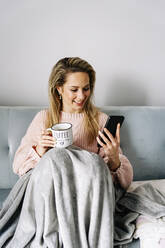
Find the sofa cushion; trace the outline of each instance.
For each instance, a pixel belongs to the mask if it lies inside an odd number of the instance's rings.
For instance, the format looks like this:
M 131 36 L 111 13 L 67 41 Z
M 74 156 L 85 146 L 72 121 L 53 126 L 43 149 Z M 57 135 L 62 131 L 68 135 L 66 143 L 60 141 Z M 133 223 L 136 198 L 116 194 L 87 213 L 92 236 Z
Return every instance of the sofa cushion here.
M 0 164 L 0 189 L 2 188 L 3 189 L 10 188 L 15 184 L 18 179 L 18 176 L 13 173 L 12 166 L 14 155 L 20 143 L 22 137 L 24 136 L 27 129 L 30 123 L 34 117 L 36 113 L 40 111 L 40 108 L 34 107 L 36 108 L 30 107 L 0 107 L 0 139 L 1 137 L 0 144 L 0 159 L 1 157 Z
M 101 109 L 108 114 L 115 115 L 125 115 L 125 120 L 121 128 L 121 147 L 124 153 L 128 158 L 133 166 L 134 174 L 134 180 L 137 181 L 141 180 L 164 179 L 165 177 L 165 130 L 164 132 L 165 126 L 164 127 L 165 119 L 165 107 L 129 106 L 122 106 L 124 107 L 116 106 L 108 106 Z

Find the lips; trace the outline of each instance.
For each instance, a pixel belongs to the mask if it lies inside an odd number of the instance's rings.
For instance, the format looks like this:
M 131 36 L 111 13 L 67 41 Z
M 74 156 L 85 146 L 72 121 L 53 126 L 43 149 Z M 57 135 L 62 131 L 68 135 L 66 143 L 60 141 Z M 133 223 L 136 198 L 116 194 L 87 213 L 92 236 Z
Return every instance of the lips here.
M 82 106 L 83 106 L 84 102 L 85 101 L 81 102 L 79 102 L 73 101 L 77 104 L 75 105 Z

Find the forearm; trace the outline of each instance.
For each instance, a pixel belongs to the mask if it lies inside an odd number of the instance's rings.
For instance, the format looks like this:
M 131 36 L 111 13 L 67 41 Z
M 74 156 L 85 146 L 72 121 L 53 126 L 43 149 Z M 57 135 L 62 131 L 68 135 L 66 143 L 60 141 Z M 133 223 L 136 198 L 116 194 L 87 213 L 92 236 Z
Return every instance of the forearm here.
M 22 139 L 21 143 L 15 154 L 13 165 L 13 171 L 17 174 L 22 175 L 28 171 L 29 170 L 35 167 L 35 166 L 38 162 L 40 159 L 40 157 L 35 148 L 41 135 L 43 129 L 44 130 L 45 129 L 45 125 L 47 116 L 47 112 L 43 110 L 36 114 L 36 115 L 32 121 L 25 135 Z
M 127 158 L 127 157 L 122 154 L 119 154 L 120 164 L 120 165 L 116 171 L 115 172 L 111 170 L 111 173 L 115 181 L 119 183 L 124 189 L 127 189 L 131 183 L 133 179 L 133 169 L 131 164 Z
M 15 173 L 21 176 L 22 175 L 26 173 L 29 169 L 34 168 L 37 163 L 39 162 L 40 158 L 40 157 L 35 150 L 32 145 L 27 145 L 25 146 L 20 146 L 17 151 L 14 158 L 13 165 L 13 169 L 14 173 Z

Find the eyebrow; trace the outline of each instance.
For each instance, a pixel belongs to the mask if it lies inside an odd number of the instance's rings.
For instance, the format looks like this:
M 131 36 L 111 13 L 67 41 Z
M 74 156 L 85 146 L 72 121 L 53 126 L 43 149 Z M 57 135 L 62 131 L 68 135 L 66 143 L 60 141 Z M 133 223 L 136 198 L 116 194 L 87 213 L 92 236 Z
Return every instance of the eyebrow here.
M 89 83 L 82 88 L 85 88 L 91 85 Z M 78 86 L 73 86 L 75 85 L 69 87 L 78 88 L 80 87 Z

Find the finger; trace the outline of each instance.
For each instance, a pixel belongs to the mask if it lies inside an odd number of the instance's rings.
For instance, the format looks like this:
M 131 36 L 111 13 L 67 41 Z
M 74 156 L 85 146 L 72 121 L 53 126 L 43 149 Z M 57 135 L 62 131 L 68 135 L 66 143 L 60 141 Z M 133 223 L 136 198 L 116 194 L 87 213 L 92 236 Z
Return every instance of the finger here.
M 116 133 L 116 138 L 119 145 L 120 143 L 120 123 L 118 123 Z
M 105 156 L 103 159 L 105 163 L 108 163 L 109 159 L 108 156 Z
M 25 173 L 32 169 L 36 166 L 36 163 L 33 161 L 31 161 L 31 162 L 27 164 L 22 168 L 20 168 L 19 173 L 20 176 L 24 175 Z
M 44 148 L 54 148 L 55 146 L 55 144 L 49 144 L 43 143 L 42 146 Z
M 46 135 L 42 135 L 42 140 L 55 141 L 55 138 L 52 136 Z
M 111 143 L 111 139 L 110 141 L 101 131 L 99 131 L 99 135 L 103 140 L 105 143 L 106 144 L 110 144 Z M 103 141 L 102 143 L 104 144 Z
M 20 175 L 22 176 L 30 170 L 34 168 L 34 166 L 28 166 L 30 167 L 25 167 L 22 171 L 21 169 Z
M 98 143 L 101 147 L 105 147 L 105 144 L 101 141 L 99 137 L 96 137 Z
M 111 134 L 107 128 L 104 128 L 104 132 L 105 132 L 109 139 L 112 143 L 112 144 L 116 143 L 115 139 L 112 134 Z
M 47 140 L 42 140 L 41 143 L 42 146 L 47 147 L 54 147 L 56 142 L 55 141 Z

